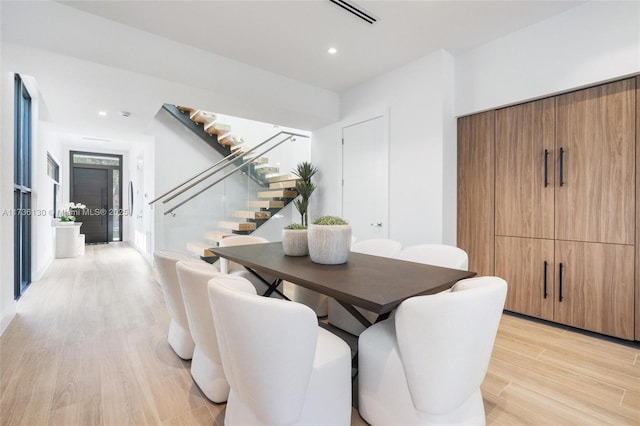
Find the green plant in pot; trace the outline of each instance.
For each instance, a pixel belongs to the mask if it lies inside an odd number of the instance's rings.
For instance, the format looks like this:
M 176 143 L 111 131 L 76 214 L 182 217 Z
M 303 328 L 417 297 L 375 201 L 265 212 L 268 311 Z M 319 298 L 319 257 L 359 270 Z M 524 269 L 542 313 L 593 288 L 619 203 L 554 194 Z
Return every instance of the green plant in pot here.
M 309 254 L 312 261 L 316 263 L 325 264 L 341 264 L 347 262 L 350 250 L 351 242 L 351 227 L 346 221 L 339 217 L 335 216 L 323 216 L 318 218 L 309 226 L 308 233 L 308 238 Z
M 294 206 L 300 214 L 301 220 L 300 224 L 291 224 L 284 228 L 282 238 L 283 248 L 285 255 L 294 256 L 303 256 L 308 254 L 307 233 L 307 223 L 309 200 L 316 187 L 311 181 L 311 178 L 317 173 L 317 169 L 309 162 L 300 162 L 292 173 L 300 178 L 296 183 L 296 188 L 299 196 L 294 200 Z

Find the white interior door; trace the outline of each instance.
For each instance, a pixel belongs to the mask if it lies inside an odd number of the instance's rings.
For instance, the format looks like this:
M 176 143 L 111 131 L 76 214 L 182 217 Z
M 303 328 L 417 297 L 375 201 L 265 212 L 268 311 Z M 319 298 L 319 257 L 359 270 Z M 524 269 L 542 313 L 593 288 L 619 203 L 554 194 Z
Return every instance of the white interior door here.
M 389 230 L 388 138 L 386 132 L 385 118 L 381 116 L 344 127 L 342 132 L 343 142 L 343 182 L 342 217 L 351 224 L 353 235 L 359 240 L 374 238 L 389 238 Z

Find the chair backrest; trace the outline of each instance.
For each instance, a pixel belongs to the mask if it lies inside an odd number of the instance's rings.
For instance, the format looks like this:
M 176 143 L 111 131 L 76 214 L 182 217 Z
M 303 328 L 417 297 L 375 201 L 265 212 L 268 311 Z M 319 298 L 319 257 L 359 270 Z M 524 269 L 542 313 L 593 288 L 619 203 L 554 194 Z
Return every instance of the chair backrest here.
M 293 424 L 298 420 L 302 412 L 312 369 L 318 332 L 317 319 L 312 309 L 297 303 L 255 295 L 255 289 L 249 281 L 241 277 L 228 275 L 213 278 L 209 284 L 209 294 L 221 349 L 223 367 L 230 384 L 232 393 L 237 393 L 244 403 L 250 405 L 256 416 L 265 424 Z
M 176 268 L 185 305 L 189 328 L 194 341 L 199 349 L 203 352 L 210 358 L 219 363 L 221 362 L 209 300 L 207 288 L 209 280 L 221 274 L 216 267 L 203 261 L 189 260 L 183 260 L 176 263 Z
M 162 290 L 167 308 L 172 319 L 178 322 L 181 326 L 186 327 L 188 326 L 183 298 L 176 269 L 176 264 L 178 261 L 190 259 L 187 255 L 177 252 L 161 250 L 154 252 L 154 263 L 157 269 Z
M 507 283 L 499 277 L 480 277 L 458 281 L 450 292 L 411 298 L 403 302 L 396 311 L 395 325 L 400 355 L 413 402 L 416 409 L 434 414 L 446 413 L 459 406 L 478 390 L 487 371 L 507 291 Z
M 354 252 L 385 257 L 395 257 L 400 251 L 402 247 L 400 242 L 389 239 L 370 239 L 366 240 L 361 240 L 356 242 L 351 245 L 351 251 Z
M 468 257 L 466 252 L 458 247 L 441 244 L 421 244 L 407 247 L 401 250 L 395 257 L 401 260 L 409 261 L 462 270 L 468 270 Z
M 266 243 L 270 242 L 268 240 L 262 237 L 249 235 L 239 235 L 222 238 L 219 244 L 220 247 Z M 245 270 L 243 266 L 235 262 L 227 261 L 229 260 L 220 257 L 220 271 L 227 274 L 232 272 Z

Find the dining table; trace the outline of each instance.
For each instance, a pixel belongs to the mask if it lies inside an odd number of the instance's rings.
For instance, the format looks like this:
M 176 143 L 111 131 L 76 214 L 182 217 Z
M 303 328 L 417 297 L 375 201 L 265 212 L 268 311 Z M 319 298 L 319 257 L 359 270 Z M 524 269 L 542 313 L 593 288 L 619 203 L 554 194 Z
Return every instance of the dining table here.
M 309 256 L 288 256 L 284 254 L 282 242 L 221 247 L 215 247 L 211 249 L 218 256 L 240 264 L 258 277 L 269 277 L 269 289 L 262 295 L 270 296 L 284 280 L 333 298 L 366 327 L 371 326 L 371 322 L 354 307 L 358 307 L 378 314 L 377 321 L 385 320 L 395 308 L 405 300 L 412 297 L 437 293 L 449 289 L 459 280 L 476 276 L 475 272 L 448 268 L 390 258 L 351 252 L 346 263 L 333 265 L 314 263 Z

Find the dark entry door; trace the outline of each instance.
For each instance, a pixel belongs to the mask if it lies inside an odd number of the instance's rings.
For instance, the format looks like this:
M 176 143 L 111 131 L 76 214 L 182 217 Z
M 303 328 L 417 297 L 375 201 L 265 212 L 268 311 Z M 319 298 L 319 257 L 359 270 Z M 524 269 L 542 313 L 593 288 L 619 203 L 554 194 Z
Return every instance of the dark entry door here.
M 109 217 L 108 213 L 109 187 L 109 169 L 85 168 L 75 166 L 73 169 L 73 202 L 87 205 L 83 215 L 80 211 L 76 216 L 76 220 L 82 222 L 81 233 L 85 234 L 85 241 L 88 243 L 107 243 L 109 240 Z

